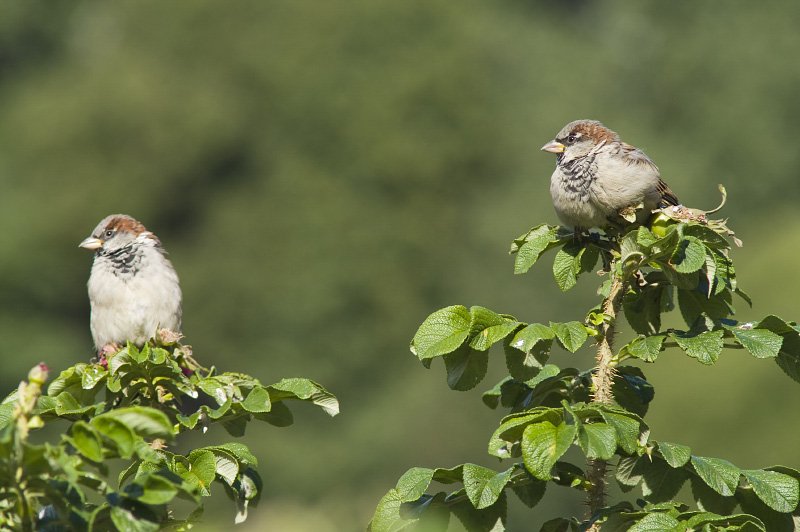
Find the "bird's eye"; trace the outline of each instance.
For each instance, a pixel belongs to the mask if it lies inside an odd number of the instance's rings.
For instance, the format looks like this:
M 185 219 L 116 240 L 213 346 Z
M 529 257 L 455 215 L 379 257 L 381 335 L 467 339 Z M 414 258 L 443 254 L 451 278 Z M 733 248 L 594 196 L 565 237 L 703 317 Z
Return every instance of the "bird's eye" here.
M 567 137 L 567 141 L 570 143 L 574 143 L 577 139 L 578 138 L 577 135 L 573 134 L 571 134 Z
M 113 236 L 114 232 L 113 230 L 108 230 L 106 231 L 105 232 L 105 237 L 107 238 L 111 238 L 109 237 Z

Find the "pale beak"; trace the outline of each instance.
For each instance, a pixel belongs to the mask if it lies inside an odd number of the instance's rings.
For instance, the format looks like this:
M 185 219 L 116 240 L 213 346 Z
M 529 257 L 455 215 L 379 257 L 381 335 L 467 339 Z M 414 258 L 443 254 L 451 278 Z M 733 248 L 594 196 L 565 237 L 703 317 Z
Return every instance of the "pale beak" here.
M 100 239 L 93 237 L 88 237 L 82 241 L 79 245 L 79 247 L 84 248 L 90 250 L 96 250 L 102 247 L 104 243 L 104 241 Z
M 543 146 L 542 146 L 541 150 L 553 153 L 563 153 L 565 149 L 565 145 L 557 141 L 553 140 Z

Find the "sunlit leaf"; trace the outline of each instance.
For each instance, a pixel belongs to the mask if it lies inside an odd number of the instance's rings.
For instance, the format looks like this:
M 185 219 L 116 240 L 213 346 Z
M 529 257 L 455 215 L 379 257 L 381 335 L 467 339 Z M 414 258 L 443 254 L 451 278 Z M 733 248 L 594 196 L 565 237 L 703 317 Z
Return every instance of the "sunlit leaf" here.
M 757 470 L 742 470 L 742 473 L 752 487 L 757 496 L 768 506 L 776 511 L 786 513 L 794 511 L 797 507 L 800 500 L 800 488 L 797 479 L 775 471 Z
M 695 470 L 703 481 L 710 487 L 719 494 L 727 497 L 733 495 L 738 484 L 741 471 L 733 464 L 723 459 L 694 456 L 691 456 L 691 462 Z
M 562 422 L 557 426 L 548 421 L 530 424 L 525 429 L 522 436 L 521 444 L 522 456 L 526 469 L 535 477 L 542 480 L 552 479 L 551 470 L 556 461 L 565 453 L 575 439 L 577 427 Z
M 713 330 L 694 335 L 686 334 L 679 334 L 671 333 L 670 335 L 676 342 L 681 349 L 689 356 L 696 359 L 704 364 L 710 365 L 716 362 L 723 348 L 723 337 L 724 331 L 720 330 Z
M 453 351 L 463 344 L 469 335 L 472 316 L 467 308 L 463 306 L 457 305 L 441 309 L 428 316 L 420 326 L 412 341 L 412 350 L 421 360 L 441 356 Z
M 680 467 L 688 463 L 691 457 L 691 451 L 689 447 L 683 445 L 660 441 L 658 444 L 658 450 L 669 465 L 674 468 Z
M 551 323 L 550 326 L 555 333 L 558 339 L 565 349 L 573 353 L 579 349 L 588 338 L 588 333 L 585 326 L 582 323 L 575 321 L 564 323 Z
M 745 328 L 741 326 L 736 326 L 729 329 L 732 333 L 737 341 L 752 355 L 757 358 L 774 358 L 779 354 L 783 341 L 781 336 L 767 329 L 753 328 Z
M 512 252 L 516 251 L 517 255 L 515 259 L 514 270 L 515 275 L 527 272 L 535 263 L 544 251 L 546 251 L 550 245 L 558 241 L 556 235 L 559 227 L 555 226 L 541 225 L 533 229 L 523 236 L 524 243 L 512 248 Z
M 475 508 L 480 509 L 486 508 L 495 503 L 505 487 L 510 478 L 514 468 L 510 468 L 503 472 L 498 473 L 493 470 L 478 465 L 466 463 L 463 467 L 463 482 L 467 495 Z

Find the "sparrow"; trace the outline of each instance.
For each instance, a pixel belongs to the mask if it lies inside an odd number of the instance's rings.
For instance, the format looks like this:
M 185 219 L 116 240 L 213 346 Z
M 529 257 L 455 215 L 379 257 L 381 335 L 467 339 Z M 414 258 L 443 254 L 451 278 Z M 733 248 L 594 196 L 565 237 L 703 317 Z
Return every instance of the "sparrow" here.
M 643 205 L 644 209 L 639 213 L 637 221 L 643 224 L 654 209 L 679 204 L 678 199 L 662 179 L 658 168 L 643 151 L 622 141 L 617 133 L 595 120 L 579 120 L 568 123 L 554 138 L 540 149 L 557 154 L 556 168 L 551 178 L 550 191 L 557 216 L 563 224 L 571 226 L 578 232 L 594 227 L 603 228 L 622 222 L 620 211 Z
M 160 240 L 140 222 L 126 214 L 112 214 L 103 219 L 92 232 L 78 246 L 95 252 L 94 259 L 88 283 L 88 292 L 91 308 L 90 328 L 95 346 L 100 354 L 113 353 L 128 341 L 140 346 L 156 335 L 160 328 L 180 333 L 182 312 L 182 295 L 177 274 L 168 258 Z

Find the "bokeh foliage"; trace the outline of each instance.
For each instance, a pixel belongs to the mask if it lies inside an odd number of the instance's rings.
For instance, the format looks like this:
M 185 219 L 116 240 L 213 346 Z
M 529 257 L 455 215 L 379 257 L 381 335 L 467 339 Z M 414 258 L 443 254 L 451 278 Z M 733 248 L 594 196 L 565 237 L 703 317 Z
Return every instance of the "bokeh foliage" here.
M 297 498 L 266 492 L 251 522 L 285 530 L 352 530 L 366 523 L 378 499 L 411 464 L 437 464 L 479 456 L 494 420 L 475 393 L 471 401 L 443 390 L 438 376 L 420 371 L 405 346 L 422 317 L 454 300 L 500 307 L 533 320 L 569 320 L 589 299 L 579 288 L 557 303 L 547 272 L 514 278 L 504 254 L 508 237 L 535 223 L 554 220 L 546 186 L 554 161 L 537 150 L 565 123 L 575 118 L 598 118 L 651 155 L 683 202 L 706 209 L 717 201 L 716 183 L 725 182 L 737 233 L 749 248 L 737 263 L 740 279 L 757 300 L 754 317 L 769 312 L 792 317 L 800 291 L 792 276 L 797 255 L 800 152 L 795 149 L 800 108 L 795 92 L 800 83 L 798 5 L 774 0 L 679 4 L 650 1 L 476 2 L 363 0 L 163 3 L 50 2 L 5 2 L 0 19 L 0 325 L 4 353 L 3 392 L 13 389 L 31 365 L 44 358 L 55 371 L 91 356 L 85 283 L 91 259 L 75 247 L 101 217 L 112 212 L 132 213 L 160 236 L 181 276 L 185 297 L 185 332 L 202 362 L 246 372 L 268 382 L 293 374 L 308 376 L 336 391 L 346 413 L 333 423 L 308 422 L 276 435 L 253 427 L 256 441 L 263 442 L 261 472 Z M 797 467 L 795 433 L 747 464 L 764 431 L 785 430 L 781 422 L 800 408 L 796 388 L 739 354 L 725 352 L 712 375 L 682 359 L 663 359 L 649 375 L 660 395 L 647 417 L 664 439 L 685 442 L 704 455 L 725 456 L 744 468 L 777 462 Z M 547 496 L 542 519 L 558 514 L 559 499 Z M 747 435 L 731 428 L 745 416 L 754 425 Z M 673 372 L 682 372 L 684 386 L 669 385 Z M 674 410 L 687 412 L 680 426 L 674 423 Z M 712 377 L 714 390 L 699 385 Z

